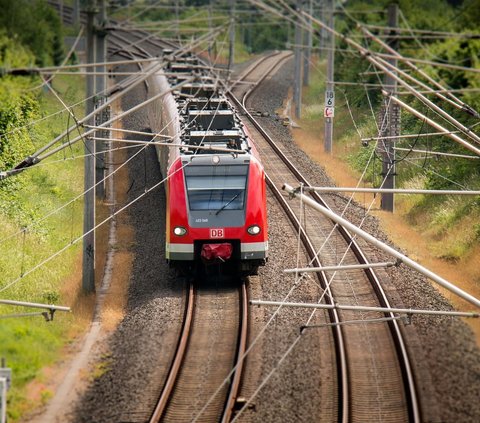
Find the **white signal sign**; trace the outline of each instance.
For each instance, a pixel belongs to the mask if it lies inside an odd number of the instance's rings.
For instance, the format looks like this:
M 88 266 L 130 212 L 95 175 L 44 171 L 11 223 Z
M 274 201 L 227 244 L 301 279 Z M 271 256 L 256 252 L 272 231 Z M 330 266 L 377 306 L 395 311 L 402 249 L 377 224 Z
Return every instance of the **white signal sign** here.
M 214 229 L 210 229 L 210 238 L 224 238 L 224 229 L 222 228 L 218 228 Z
M 334 116 L 334 108 L 332 107 L 325 107 L 324 110 L 324 117 L 327 118 L 333 118 Z
M 325 95 L 325 107 L 334 107 L 335 105 L 335 95 L 333 90 L 326 90 Z

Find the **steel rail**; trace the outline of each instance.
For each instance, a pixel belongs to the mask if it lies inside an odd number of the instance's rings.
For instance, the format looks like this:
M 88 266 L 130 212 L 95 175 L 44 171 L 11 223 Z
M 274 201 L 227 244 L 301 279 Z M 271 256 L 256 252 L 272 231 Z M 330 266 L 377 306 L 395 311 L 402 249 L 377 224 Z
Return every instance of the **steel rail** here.
M 341 400 L 338 405 L 338 420 L 344 423 L 349 421 L 350 408 L 349 405 L 348 372 L 346 349 L 342 328 L 338 323 L 340 323 L 340 317 L 336 309 L 332 309 L 328 311 L 331 322 L 336 323 L 333 327 L 333 335 L 336 355 L 338 364 L 337 369 L 337 376 L 338 384 L 337 388 L 338 396 Z M 268 175 L 266 175 L 266 182 L 268 186 L 285 212 L 296 231 L 299 231 L 302 242 L 310 259 L 315 267 L 321 267 L 316 250 L 293 210 L 292 209 L 279 189 L 275 185 Z M 258 123 L 248 111 L 245 105 L 246 100 L 251 93 L 260 85 L 259 81 L 252 90 L 249 90 L 248 94 L 243 96 L 241 100 L 235 97 L 231 91 L 229 94 L 230 98 L 252 123 L 261 134 L 270 144 L 275 146 L 275 152 L 283 159 L 287 160 L 289 169 L 297 171 L 295 167 L 281 152 L 267 133 Z M 333 296 L 328 283 L 328 278 L 325 272 L 321 271 L 317 273 L 321 286 L 328 293 L 325 297 L 326 302 L 333 305 Z M 286 60 L 289 56 L 280 59 L 276 65 L 261 76 L 261 82 L 270 74 L 277 70 L 277 67 Z
M 240 387 L 245 357 L 245 353 L 247 348 L 248 322 L 248 296 L 245 281 L 243 280 L 240 288 L 241 292 L 241 313 L 239 333 L 239 340 L 238 344 L 235 368 L 231 383 L 228 397 L 226 403 L 224 413 L 221 420 L 222 423 L 229 423 L 232 419 L 235 409 L 236 400 L 240 391 Z
M 181 367 L 186 355 L 193 325 L 193 319 L 195 308 L 195 291 L 193 281 L 191 279 L 188 289 L 183 324 L 173 360 L 160 396 L 151 416 L 149 421 L 152 423 L 160 422 L 164 415 L 178 379 Z M 242 282 L 240 298 L 241 314 L 236 359 L 235 371 L 231 377 L 231 382 L 221 421 L 226 423 L 230 421 L 233 415 L 237 397 L 240 389 L 241 379 L 247 345 L 248 323 L 248 300 L 245 282 Z M 110 42 L 112 38 L 120 41 L 117 45 L 121 49 L 113 53 L 118 53 L 123 52 L 132 58 L 139 55 L 151 57 L 151 54 L 140 46 L 131 43 L 127 38 L 111 32 Z M 156 46 L 162 48 L 153 41 L 149 39 L 147 41 Z M 140 53 L 130 51 L 131 46 Z M 141 71 L 143 71 L 141 65 L 137 63 Z M 128 45 L 127 50 L 122 44 Z
M 263 62 L 269 58 L 279 54 L 282 52 L 275 51 L 267 55 L 262 56 L 257 60 L 256 60 L 241 73 L 238 79 L 234 80 L 230 87 L 230 91 L 233 91 L 239 83 L 240 83 L 257 68 L 259 64 Z M 247 84 L 251 84 L 248 81 Z
M 188 288 L 187 299 L 183 325 L 180 338 L 176 349 L 175 356 L 173 361 L 166 381 L 160 397 L 153 413 L 149 421 L 151 423 L 158 423 L 162 417 L 165 411 L 172 393 L 180 371 L 181 365 L 185 356 L 192 326 L 194 309 L 195 293 L 193 282 L 193 280 L 191 280 Z
M 150 423 L 159 422 L 165 414 L 167 408 L 176 383 L 178 379 L 179 373 L 186 355 L 193 321 L 194 305 L 193 282 L 191 282 L 184 319 L 184 324 L 181 335 L 171 367 L 161 395 L 150 420 Z M 240 389 L 241 379 L 247 345 L 248 325 L 248 300 L 245 282 L 242 282 L 240 297 L 241 313 L 236 358 L 235 370 L 231 378 L 231 382 L 225 404 L 223 414 L 221 421 L 227 423 L 232 419 L 238 394 Z M 127 39 L 122 37 L 122 41 Z M 154 43 L 150 40 L 151 44 Z M 142 49 L 146 54 L 146 51 Z
M 280 53 L 281 57 L 278 58 L 278 60 L 270 70 L 261 76 L 261 78 L 254 83 L 243 95 L 241 101 L 243 106 L 246 110 L 246 101 L 249 96 L 269 75 L 274 73 L 286 60 L 291 58 L 293 54 L 291 52 L 285 55 L 281 51 Z
M 421 421 L 420 407 L 415 380 L 406 345 L 402 333 L 401 329 L 397 321 L 394 319 L 388 322 L 388 323 L 397 352 L 404 382 L 404 388 L 406 392 L 408 412 L 410 421 L 418 422 Z M 243 112 L 247 118 L 268 142 L 275 152 L 282 160 L 291 171 L 294 176 L 307 187 L 311 185 L 308 181 L 295 166 L 285 155 L 269 135 L 238 100 L 232 96 L 233 101 Z M 369 267 L 364 271 L 376 294 L 382 307 L 391 308 L 386 294 L 382 287 L 378 277 L 373 269 Z M 360 264 L 369 264 L 369 261 L 355 240 L 346 229 L 341 226 L 336 225 L 338 230 L 350 247 Z M 310 195 L 319 203 L 330 210 L 329 206 L 319 194 L 311 191 Z M 393 313 L 385 313 L 386 316 L 393 317 Z M 346 420 L 350 419 L 347 413 Z
M 328 311 L 331 322 L 335 324 L 333 327 L 333 335 L 335 347 L 335 352 L 338 364 L 337 369 L 337 376 L 338 384 L 337 388 L 338 396 L 341 400 L 338 405 L 338 421 L 344 423 L 349 421 L 350 408 L 349 403 L 348 374 L 347 355 L 345 342 L 343 332 L 340 323 L 340 317 L 337 309 L 329 309 Z M 266 174 L 266 182 L 296 231 L 300 233 L 300 238 L 314 267 L 321 267 L 321 265 L 316 250 L 292 208 L 290 206 L 281 192 L 271 179 Z M 326 291 L 325 302 L 330 305 L 334 306 L 333 295 L 330 288 L 328 277 L 324 271 L 316 272 L 319 279 L 321 287 Z

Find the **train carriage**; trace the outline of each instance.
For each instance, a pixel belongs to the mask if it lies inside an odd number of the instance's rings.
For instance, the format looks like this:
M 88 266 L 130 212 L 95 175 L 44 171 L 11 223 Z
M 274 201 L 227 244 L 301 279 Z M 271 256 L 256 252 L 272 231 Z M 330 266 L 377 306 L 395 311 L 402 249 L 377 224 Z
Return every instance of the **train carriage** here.
M 150 114 L 152 129 L 172 142 L 172 147 L 158 147 L 157 151 L 162 174 L 168 178 L 165 185 L 167 202 L 166 217 L 166 257 L 171 265 L 188 272 L 212 264 L 219 264 L 226 269 L 232 269 L 246 274 L 255 273 L 258 267 L 266 263 L 268 255 L 268 240 L 265 178 L 264 171 L 252 142 L 242 126 L 234 108 L 210 77 L 198 72 L 191 60 L 184 62 L 177 60 L 171 60 L 165 71 L 152 78 L 153 89 L 159 92 L 166 92 L 181 79 L 185 81 L 194 74 L 196 79 L 192 82 L 186 83 L 177 91 L 170 92 L 162 97 Z

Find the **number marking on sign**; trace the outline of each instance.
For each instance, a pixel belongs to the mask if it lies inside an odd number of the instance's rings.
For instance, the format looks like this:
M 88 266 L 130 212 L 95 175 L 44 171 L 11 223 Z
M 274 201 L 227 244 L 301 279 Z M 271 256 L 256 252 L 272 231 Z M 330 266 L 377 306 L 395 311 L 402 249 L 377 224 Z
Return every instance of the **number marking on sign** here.
M 335 105 L 335 95 L 333 90 L 327 90 L 325 93 L 325 107 L 334 107 Z

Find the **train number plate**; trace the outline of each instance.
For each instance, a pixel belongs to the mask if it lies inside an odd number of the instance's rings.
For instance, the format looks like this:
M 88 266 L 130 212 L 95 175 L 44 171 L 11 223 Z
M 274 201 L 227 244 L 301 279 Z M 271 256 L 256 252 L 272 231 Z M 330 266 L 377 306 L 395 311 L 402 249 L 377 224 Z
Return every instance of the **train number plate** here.
M 214 229 L 210 229 L 210 238 L 224 238 L 224 229 L 222 228 L 218 228 Z

